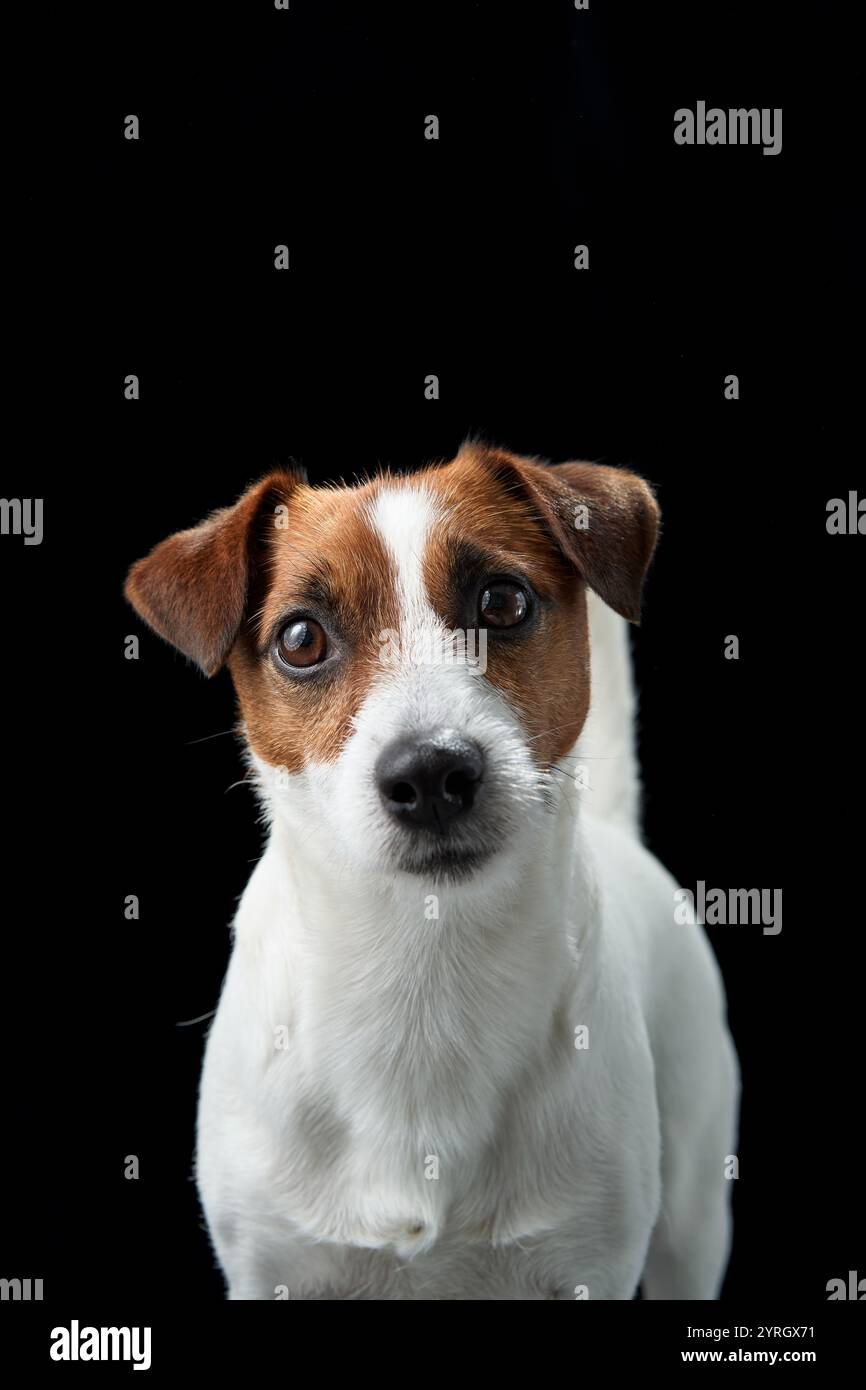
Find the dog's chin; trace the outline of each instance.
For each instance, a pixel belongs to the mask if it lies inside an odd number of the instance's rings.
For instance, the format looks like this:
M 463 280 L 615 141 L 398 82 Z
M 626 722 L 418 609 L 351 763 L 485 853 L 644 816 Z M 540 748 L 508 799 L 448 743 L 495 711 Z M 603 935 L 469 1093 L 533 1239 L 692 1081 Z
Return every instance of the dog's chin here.
M 440 834 L 421 828 L 403 827 L 393 830 L 388 842 L 388 857 L 393 868 L 398 874 L 439 884 L 467 884 L 473 880 L 481 881 L 487 872 L 495 869 L 496 864 L 508 859 L 513 837 L 513 827 L 506 814 L 482 814 L 467 821 L 460 821 Z
M 442 833 L 407 826 L 392 830 L 387 843 L 387 856 L 392 872 L 440 885 L 488 886 L 520 868 L 546 821 L 546 817 L 528 815 L 524 808 L 516 808 L 501 802 L 485 805 L 480 814 L 459 821 Z
M 396 853 L 396 867 L 401 873 L 443 884 L 464 883 L 471 879 L 492 861 L 497 852 L 497 846 L 480 842 L 466 844 L 430 837 L 423 842 L 417 841 L 404 846 Z

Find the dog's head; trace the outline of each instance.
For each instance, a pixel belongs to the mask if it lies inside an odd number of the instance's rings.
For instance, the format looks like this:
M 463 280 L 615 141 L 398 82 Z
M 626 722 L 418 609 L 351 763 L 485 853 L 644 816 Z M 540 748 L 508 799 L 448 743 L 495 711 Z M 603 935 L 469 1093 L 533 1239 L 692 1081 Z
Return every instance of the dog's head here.
M 452 462 L 406 476 L 384 476 L 354 487 L 312 488 L 292 473 L 273 473 L 248 490 L 235 505 L 166 540 L 130 570 L 125 593 L 139 613 L 156 631 L 212 675 L 227 661 L 234 680 L 250 747 L 270 809 L 303 838 L 306 854 L 359 870 L 465 880 L 508 848 L 517 859 L 534 854 L 550 798 L 551 770 L 575 743 L 588 712 L 590 687 L 585 585 L 630 622 L 638 621 L 642 581 L 654 548 L 658 513 L 650 488 L 629 472 L 583 463 L 550 466 L 471 443 Z

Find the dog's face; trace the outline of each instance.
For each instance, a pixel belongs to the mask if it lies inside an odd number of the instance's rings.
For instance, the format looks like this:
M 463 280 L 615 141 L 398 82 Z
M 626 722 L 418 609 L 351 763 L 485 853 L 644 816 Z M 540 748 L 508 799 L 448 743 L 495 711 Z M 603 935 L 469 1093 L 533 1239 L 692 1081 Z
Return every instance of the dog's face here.
M 585 584 L 632 622 L 638 617 L 642 580 L 655 543 L 658 510 L 647 486 L 633 474 L 586 464 L 547 466 L 471 444 L 449 464 L 351 487 L 311 488 L 291 474 L 273 474 L 199 527 L 169 538 L 130 571 L 126 595 L 148 623 L 211 674 L 227 661 L 235 683 L 248 740 L 270 806 L 302 839 L 309 857 L 351 869 L 468 880 L 508 849 L 517 860 L 534 853 L 551 799 L 552 769 L 575 742 L 588 712 L 590 685 Z

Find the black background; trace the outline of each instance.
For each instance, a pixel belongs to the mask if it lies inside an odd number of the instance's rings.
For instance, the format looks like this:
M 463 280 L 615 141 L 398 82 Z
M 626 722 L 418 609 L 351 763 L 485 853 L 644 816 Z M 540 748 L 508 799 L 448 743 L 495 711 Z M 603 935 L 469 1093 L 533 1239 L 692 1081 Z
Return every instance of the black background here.
M 254 477 L 294 458 L 321 480 L 449 456 L 471 430 L 519 452 L 632 465 L 657 485 L 665 526 L 636 641 L 649 845 L 684 883 L 784 889 L 784 930 L 774 938 L 751 926 L 713 929 L 745 1079 L 735 1233 L 726 1299 L 825 1301 L 826 1280 L 865 1267 L 856 1115 L 862 1045 L 860 538 L 826 534 L 826 501 L 863 485 L 854 185 L 859 147 L 856 49 L 830 8 L 799 30 L 788 5 L 536 5 L 341 5 L 293 0 L 288 14 L 262 4 L 124 7 L 75 19 L 63 103 L 50 103 L 42 34 L 21 52 L 19 146 L 25 181 L 15 220 L 28 301 L 8 376 L 27 444 L 6 464 L 6 496 L 45 496 L 45 541 L 38 549 L 4 536 L 6 851 L 2 1045 L 8 1065 L 2 1276 L 44 1277 L 47 1298 L 217 1299 L 222 1295 L 191 1184 L 195 1096 L 206 1024 L 176 1025 L 214 1009 L 228 954 L 228 923 L 260 846 L 251 791 L 242 786 L 229 676 L 208 683 L 143 628 L 120 598 L 126 567 L 164 536 L 233 500 Z M 714 106 L 784 107 L 783 150 L 676 147 L 672 113 L 701 99 Z M 140 375 L 141 400 L 123 399 L 126 374 Z M 128 633 L 141 635 L 141 660 L 123 659 Z M 589 245 L 590 271 L 573 269 L 575 244 Z M 140 116 L 141 140 L 123 139 L 126 114 Z M 140 1156 L 140 1181 L 123 1179 L 125 1155 Z M 141 896 L 141 920 L 123 919 L 128 893 Z M 276 244 L 289 244 L 291 270 L 274 270 Z M 726 374 L 739 375 L 740 401 L 723 399 Z M 727 634 L 740 636 L 740 661 L 722 657 Z M 440 376 L 441 399 L 424 399 L 427 374 Z M 423 138 L 428 113 L 441 119 L 438 142 Z

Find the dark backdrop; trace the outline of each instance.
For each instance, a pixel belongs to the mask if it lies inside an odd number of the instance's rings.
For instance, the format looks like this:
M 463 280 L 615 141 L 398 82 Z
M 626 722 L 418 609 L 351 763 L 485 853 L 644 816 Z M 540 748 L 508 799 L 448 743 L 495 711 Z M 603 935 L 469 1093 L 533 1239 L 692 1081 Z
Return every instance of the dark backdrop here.
M 215 1299 L 221 1296 L 191 1182 L 195 1095 L 206 1023 L 177 1025 L 214 1009 L 229 947 L 228 924 L 260 845 L 251 792 L 241 785 L 228 675 L 207 683 L 139 624 L 120 598 L 125 568 L 166 534 L 233 500 L 253 477 L 294 458 L 317 480 L 450 455 L 470 430 L 519 452 L 632 465 L 657 485 L 665 526 L 635 647 L 641 690 L 648 843 L 683 883 L 784 889 L 783 932 L 724 927 L 710 933 L 725 975 L 745 1082 L 734 1246 L 726 1297 L 823 1302 L 827 1280 L 864 1264 L 854 1117 L 862 987 L 859 626 L 863 539 L 827 536 L 825 503 L 862 483 L 854 297 L 855 56 L 831 9 L 810 21 L 811 65 L 792 80 L 793 19 L 787 5 L 538 5 L 343 6 L 292 0 L 291 9 L 133 6 L 82 19 L 63 112 L 40 106 L 38 35 L 22 100 L 32 141 L 29 188 L 19 207 L 23 265 L 35 286 L 11 371 L 29 442 L 7 470 L 7 495 L 45 495 L 46 535 L 41 549 L 2 540 L 6 603 L 7 938 L 3 1020 L 9 1069 L 4 1270 L 46 1278 L 46 1296 Z M 672 112 L 701 100 L 721 106 L 784 107 L 783 150 L 676 147 Z M 53 129 L 73 179 L 53 184 L 44 144 Z M 59 365 L 46 319 L 57 308 L 69 402 L 54 390 Z M 141 633 L 141 660 L 123 660 L 124 637 Z M 140 375 L 141 400 L 123 400 L 126 374 Z M 275 244 L 289 244 L 290 271 L 274 271 Z M 124 920 L 123 900 L 140 894 L 141 920 Z M 141 117 L 140 141 L 122 138 L 128 113 Z M 573 269 L 575 244 L 589 245 L 590 270 Z M 141 1179 L 124 1180 L 125 1155 L 139 1155 Z M 723 399 L 726 374 L 739 375 L 740 400 Z M 726 635 L 740 636 L 740 660 L 723 659 Z M 423 138 L 429 113 L 441 119 L 439 142 Z M 423 396 L 428 373 L 440 377 L 440 400 Z

